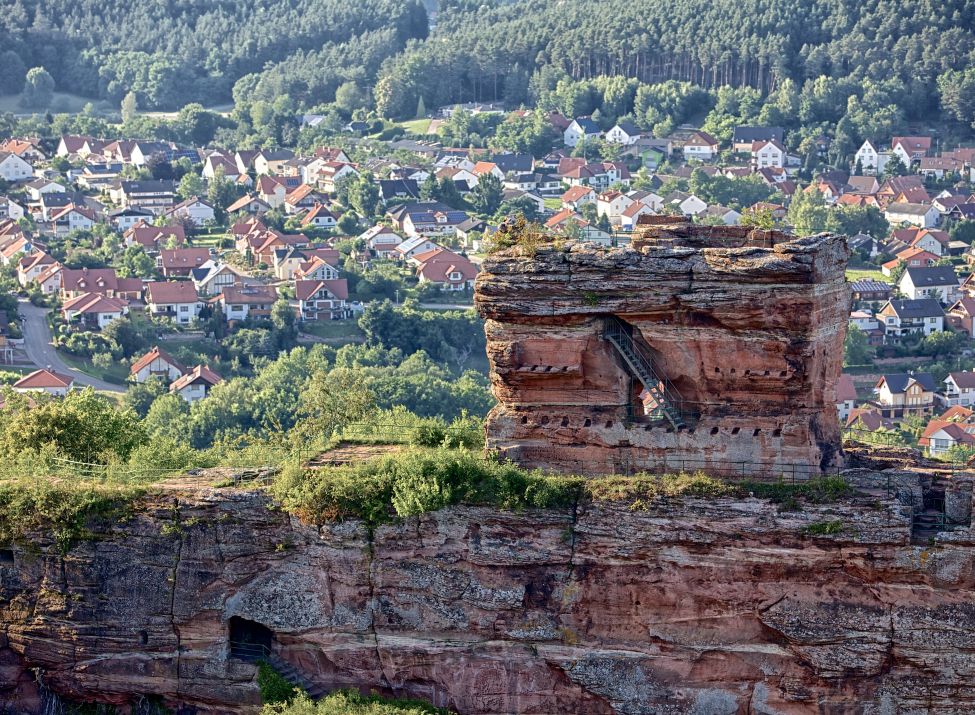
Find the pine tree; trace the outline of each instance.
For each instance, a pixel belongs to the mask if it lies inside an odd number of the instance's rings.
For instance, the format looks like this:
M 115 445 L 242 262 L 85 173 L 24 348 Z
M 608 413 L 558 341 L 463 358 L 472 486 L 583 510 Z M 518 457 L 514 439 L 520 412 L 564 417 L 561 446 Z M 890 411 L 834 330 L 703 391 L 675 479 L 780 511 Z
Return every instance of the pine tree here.
M 427 113 L 423 97 L 421 95 L 418 100 L 416 112 L 416 118 L 421 119 L 425 117 Z

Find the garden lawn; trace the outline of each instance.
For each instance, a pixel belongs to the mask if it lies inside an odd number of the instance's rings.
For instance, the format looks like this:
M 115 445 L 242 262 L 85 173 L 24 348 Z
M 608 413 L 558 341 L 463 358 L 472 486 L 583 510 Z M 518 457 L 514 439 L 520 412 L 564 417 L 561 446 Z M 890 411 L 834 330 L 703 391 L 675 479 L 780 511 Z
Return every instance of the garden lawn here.
M 847 280 L 851 282 L 863 280 L 872 280 L 884 282 L 889 282 L 888 277 L 883 275 L 880 269 L 847 269 L 846 274 Z

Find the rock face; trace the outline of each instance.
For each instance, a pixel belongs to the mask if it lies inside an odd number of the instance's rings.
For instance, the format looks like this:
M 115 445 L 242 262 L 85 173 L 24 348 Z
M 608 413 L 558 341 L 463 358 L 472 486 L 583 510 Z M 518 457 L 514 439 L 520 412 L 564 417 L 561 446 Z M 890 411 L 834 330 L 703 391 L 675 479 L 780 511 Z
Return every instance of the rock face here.
M 486 508 L 453 508 L 370 530 L 356 520 L 314 528 L 286 515 L 259 492 L 204 489 L 150 497 L 128 522 L 101 530 L 63 555 L 45 533 L 0 552 L 0 712 L 40 713 L 35 668 L 46 686 L 66 698 L 133 705 L 143 694 L 208 713 L 253 712 L 259 702 L 254 665 L 231 658 L 228 642 L 234 617 L 272 630 L 275 651 L 313 682 L 328 688 L 349 686 L 426 699 L 465 715 L 659 713 L 971 713 L 975 708 L 975 533 L 963 527 L 928 547 L 910 545 L 910 506 L 884 496 L 787 512 L 759 499 L 674 498 L 646 505 L 599 501 L 561 510 L 508 513 Z M 858 469 L 858 484 L 886 484 L 890 480 Z
M 625 473 L 644 469 L 707 468 L 713 471 L 814 471 L 837 466 L 841 459 L 839 426 L 835 406 L 835 388 L 840 372 L 851 295 L 844 278 L 848 252 L 844 237 L 823 234 L 802 239 L 771 231 L 677 224 L 648 227 L 631 248 L 606 249 L 590 244 L 542 245 L 531 253 L 518 246 L 486 258 L 475 286 L 475 306 L 485 319 L 494 393 L 499 403 L 487 420 L 488 447 L 524 465 L 587 474 Z M 668 402 L 681 417 L 676 423 L 647 416 L 648 395 L 644 383 L 606 336 L 612 328 L 624 331 L 668 391 Z

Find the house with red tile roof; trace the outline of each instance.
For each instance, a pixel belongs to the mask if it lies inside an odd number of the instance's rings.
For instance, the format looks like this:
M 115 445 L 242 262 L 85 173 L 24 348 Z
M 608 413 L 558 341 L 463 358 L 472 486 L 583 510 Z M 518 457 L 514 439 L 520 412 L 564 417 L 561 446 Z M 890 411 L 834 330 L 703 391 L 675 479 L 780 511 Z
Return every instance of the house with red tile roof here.
M 222 382 L 222 378 L 204 365 L 198 365 L 174 381 L 170 386 L 170 392 L 178 395 L 188 402 L 192 403 L 205 398 L 213 387 Z
M 306 321 L 329 320 L 345 319 L 351 317 L 351 310 L 348 306 L 348 288 L 346 279 L 320 280 L 300 280 L 295 280 L 295 295 L 298 302 L 298 313 L 301 320 Z
M 151 350 L 133 362 L 130 368 L 130 379 L 137 383 L 143 383 L 154 377 L 160 378 L 170 383 L 176 380 L 188 371 L 185 367 L 168 353 L 155 345 Z
M 155 281 L 145 284 L 145 295 L 146 309 L 152 317 L 167 318 L 180 325 L 189 325 L 199 314 L 201 304 L 194 285 L 192 281 Z
M 53 396 L 64 397 L 72 388 L 74 381 L 71 376 L 62 374 L 49 369 L 39 369 L 25 376 L 12 385 L 13 390 L 21 393 L 44 392 Z
M 128 313 L 128 302 L 120 298 L 104 296 L 98 293 L 85 293 L 74 298 L 66 299 L 62 305 L 61 313 L 66 321 L 79 320 L 82 324 L 91 329 L 102 329 L 115 320 L 119 319 Z
M 194 247 L 189 248 L 166 249 L 161 250 L 157 263 L 163 275 L 168 278 L 173 277 L 188 277 L 192 270 L 198 268 L 211 259 L 210 249 Z

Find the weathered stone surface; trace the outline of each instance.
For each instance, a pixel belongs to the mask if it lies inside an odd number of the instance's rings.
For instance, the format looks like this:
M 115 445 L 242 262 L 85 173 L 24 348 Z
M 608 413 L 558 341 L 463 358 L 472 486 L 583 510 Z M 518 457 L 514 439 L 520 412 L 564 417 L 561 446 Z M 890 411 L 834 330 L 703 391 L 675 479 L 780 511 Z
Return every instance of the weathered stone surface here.
M 369 530 L 355 520 L 317 528 L 288 517 L 258 492 L 205 489 L 149 498 L 133 519 L 61 555 L 43 533 L 13 550 L 13 562 L 0 560 L 0 707 L 27 714 L 39 711 L 32 669 L 41 669 L 45 684 L 67 697 L 130 705 L 139 694 L 161 694 L 171 706 L 190 705 L 208 713 L 250 712 L 258 703 L 254 666 L 229 658 L 227 621 L 234 615 L 272 628 L 280 655 L 325 687 L 357 687 L 422 698 L 465 714 L 753 713 L 959 713 L 975 711 L 975 557 L 975 540 L 966 529 L 931 547 L 911 546 L 909 509 L 882 495 L 788 512 L 758 499 L 669 499 L 638 506 L 614 502 L 581 503 L 573 509 L 509 513 L 470 507 L 449 509 Z M 839 534 L 811 536 L 822 522 L 841 522 Z
M 848 254 L 845 238 L 826 234 L 799 239 L 775 232 L 681 225 L 655 228 L 633 247 L 607 249 L 588 244 L 543 245 L 528 256 L 518 246 L 486 258 L 476 283 L 475 305 L 485 320 L 493 390 L 499 404 L 487 419 L 488 446 L 523 464 L 590 474 L 630 472 L 647 468 L 761 463 L 818 469 L 838 466 L 841 458 L 839 426 L 835 408 L 835 385 L 840 373 L 850 296 L 844 273 Z M 674 430 L 666 423 L 648 424 L 638 397 L 641 388 L 611 344 L 601 337 L 608 316 L 624 320 L 657 369 L 680 392 L 682 411 L 690 416 L 687 429 Z

